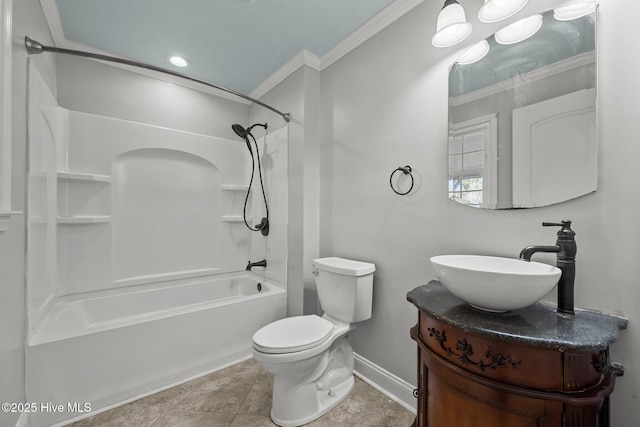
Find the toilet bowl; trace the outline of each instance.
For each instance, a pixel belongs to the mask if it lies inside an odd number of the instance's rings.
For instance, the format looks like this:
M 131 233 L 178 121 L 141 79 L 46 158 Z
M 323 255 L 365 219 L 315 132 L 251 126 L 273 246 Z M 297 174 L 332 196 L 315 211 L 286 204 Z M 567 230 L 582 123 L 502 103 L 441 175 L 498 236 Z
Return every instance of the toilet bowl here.
M 273 422 L 282 427 L 298 426 L 311 422 L 330 410 L 346 398 L 354 386 L 353 369 L 353 353 L 348 334 L 354 323 L 371 318 L 373 264 L 333 257 L 314 260 L 314 265 L 320 303 L 325 312 L 322 317 L 315 315 L 297 316 L 278 320 L 258 330 L 253 337 L 253 355 L 257 362 L 274 375 L 273 398 L 271 416 Z

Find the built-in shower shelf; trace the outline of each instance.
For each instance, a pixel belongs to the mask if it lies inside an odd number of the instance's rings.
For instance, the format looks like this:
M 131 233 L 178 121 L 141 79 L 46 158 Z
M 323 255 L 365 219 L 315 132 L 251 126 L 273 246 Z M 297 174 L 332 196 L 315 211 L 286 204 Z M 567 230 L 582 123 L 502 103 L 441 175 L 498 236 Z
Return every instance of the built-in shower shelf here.
M 58 180 L 62 181 L 89 182 L 103 182 L 107 183 L 111 182 L 111 177 L 107 175 L 90 174 L 82 173 L 58 172 L 57 174 Z
M 224 197 L 222 211 L 225 214 L 221 215 L 221 221 L 228 223 L 244 223 L 244 218 L 242 214 L 237 214 L 237 212 L 241 212 L 243 208 L 243 200 L 246 200 L 247 191 L 249 191 L 249 187 L 245 185 L 226 184 L 219 187 L 227 197 Z M 247 221 L 252 221 L 252 218 L 247 218 Z
M 66 224 L 70 225 L 77 224 L 90 224 L 109 223 L 111 218 L 110 216 L 89 215 L 91 216 L 84 216 L 62 217 L 58 217 L 57 220 L 58 224 Z
M 224 191 L 242 191 L 246 192 L 249 188 L 248 186 L 244 185 L 222 185 L 221 188 Z

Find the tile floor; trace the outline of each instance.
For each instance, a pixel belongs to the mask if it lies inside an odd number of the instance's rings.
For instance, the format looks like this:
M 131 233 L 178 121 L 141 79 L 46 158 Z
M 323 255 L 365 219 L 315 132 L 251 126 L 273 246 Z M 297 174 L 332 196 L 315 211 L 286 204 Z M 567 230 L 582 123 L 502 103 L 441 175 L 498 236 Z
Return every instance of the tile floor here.
M 263 370 L 252 358 L 224 369 L 71 424 L 74 427 L 204 427 L 231 426 L 248 427 L 275 426 L 269 417 L 273 382 L 271 374 Z M 356 385 L 348 398 L 335 408 L 317 420 L 308 424 L 309 427 L 341 427 L 366 426 L 407 427 L 411 425 L 414 418 L 413 414 L 366 383 L 356 377 Z

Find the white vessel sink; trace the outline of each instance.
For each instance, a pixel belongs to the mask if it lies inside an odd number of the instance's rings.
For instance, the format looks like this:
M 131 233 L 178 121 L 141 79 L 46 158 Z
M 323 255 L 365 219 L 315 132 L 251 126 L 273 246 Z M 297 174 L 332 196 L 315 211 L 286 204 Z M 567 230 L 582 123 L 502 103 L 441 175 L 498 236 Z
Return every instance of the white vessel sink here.
M 443 255 L 430 258 L 432 265 L 438 275 L 438 279 L 452 294 L 476 308 L 487 311 L 496 312 L 503 312 L 524 308 L 537 302 L 556 285 L 561 275 L 561 270 L 554 266 L 536 262 L 529 262 L 513 258 L 471 255 Z

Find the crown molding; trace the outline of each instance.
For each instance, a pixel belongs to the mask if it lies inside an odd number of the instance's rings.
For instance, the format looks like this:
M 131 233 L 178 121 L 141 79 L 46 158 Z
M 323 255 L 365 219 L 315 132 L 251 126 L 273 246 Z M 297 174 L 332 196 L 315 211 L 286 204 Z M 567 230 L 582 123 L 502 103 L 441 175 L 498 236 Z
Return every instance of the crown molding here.
M 370 38 L 423 2 L 425 0 L 395 0 L 376 15 L 357 29 L 341 42 L 321 57 L 305 50 L 298 53 L 258 85 L 255 89 L 250 92 L 249 96 L 258 99 L 276 86 L 303 65 L 308 66 L 318 71 L 322 71 Z
M 310 67 L 318 71 L 321 71 L 320 58 L 308 51 L 304 49 L 295 55 L 288 61 L 280 67 L 273 73 L 254 88 L 249 94 L 250 97 L 258 99 L 267 93 L 299 68 L 305 65 Z
M 423 0 L 395 0 L 380 12 L 356 30 L 341 42 L 320 58 L 321 70 L 326 68 L 370 38 L 391 24 L 417 6 L 423 2 Z
M 61 20 L 55 0 L 40 0 L 41 5 L 54 42 L 56 46 L 61 46 L 67 42 L 61 22 Z

